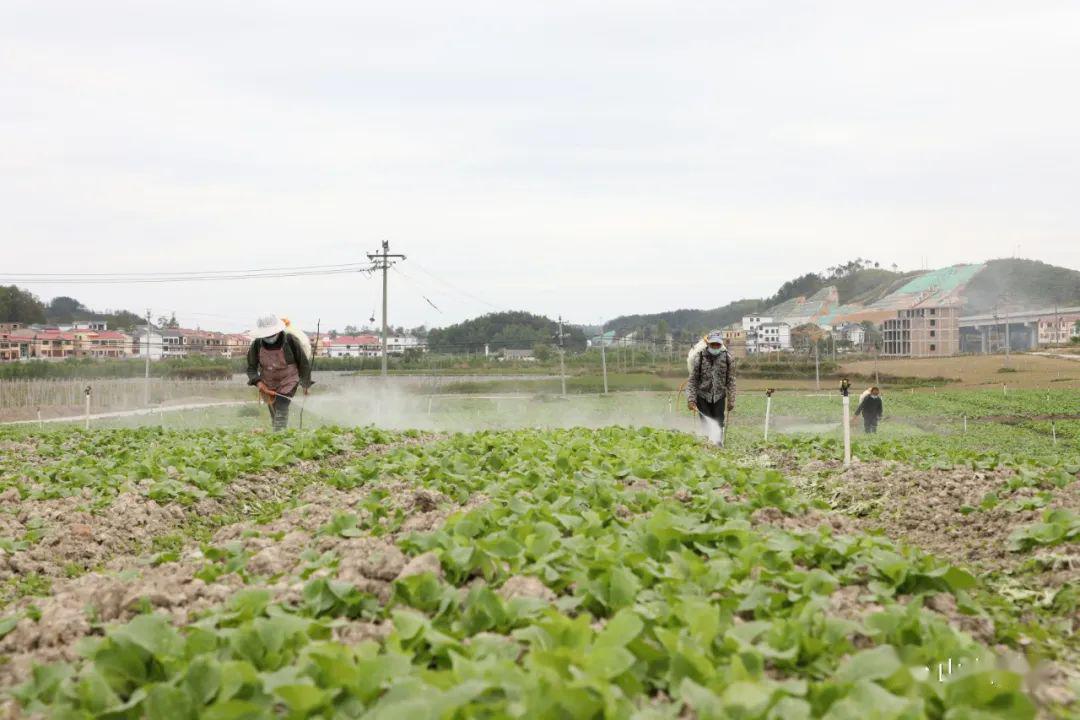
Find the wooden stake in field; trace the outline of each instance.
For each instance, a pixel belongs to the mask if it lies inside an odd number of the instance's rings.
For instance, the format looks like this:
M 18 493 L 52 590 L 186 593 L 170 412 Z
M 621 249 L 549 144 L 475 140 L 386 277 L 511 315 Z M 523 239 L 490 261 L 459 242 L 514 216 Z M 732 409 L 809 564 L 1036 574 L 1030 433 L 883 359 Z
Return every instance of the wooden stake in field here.
M 89 431 L 90 423 L 90 414 L 91 396 L 92 390 L 90 386 L 86 386 L 84 391 L 85 395 L 85 429 Z

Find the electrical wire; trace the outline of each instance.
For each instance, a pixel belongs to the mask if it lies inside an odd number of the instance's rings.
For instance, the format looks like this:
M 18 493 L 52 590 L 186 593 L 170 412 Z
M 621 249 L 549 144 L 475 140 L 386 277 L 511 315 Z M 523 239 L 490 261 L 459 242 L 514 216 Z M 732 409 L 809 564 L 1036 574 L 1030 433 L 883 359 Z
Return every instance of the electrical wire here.
M 271 279 L 280 278 L 362 273 L 370 274 L 374 269 L 368 264 L 353 263 L 344 265 L 308 266 L 290 269 L 278 269 L 268 268 L 256 270 L 230 271 L 208 271 L 168 274 L 145 273 L 141 274 L 45 274 L 0 274 L 0 282 L 27 284 L 60 283 L 76 285 L 97 284 L 136 284 L 231 280 Z
M 436 281 L 453 290 L 461 295 L 486 306 L 498 310 L 502 308 L 481 298 L 435 275 L 414 260 L 410 260 L 410 265 L 412 265 Z
M 443 314 L 442 310 L 431 300 L 419 290 L 418 286 L 414 279 L 396 267 L 393 267 L 394 271 L 403 278 L 413 285 L 420 297 L 429 305 L 434 309 L 441 314 Z

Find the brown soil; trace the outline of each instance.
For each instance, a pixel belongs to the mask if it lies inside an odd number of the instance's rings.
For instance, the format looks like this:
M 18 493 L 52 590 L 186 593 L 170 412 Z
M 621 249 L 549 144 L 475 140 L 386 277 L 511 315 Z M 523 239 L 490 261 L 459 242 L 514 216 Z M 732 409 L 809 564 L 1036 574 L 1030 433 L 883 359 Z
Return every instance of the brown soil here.
M 160 505 L 134 492 L 123 493 L 105 513 L 87 513 L 83 497 L 27 503 L 19 512 L 0 516 L 10 530 L 25 527 L 33 516 L 43 518 L 46 536 L 27 550 L 0 557 L 0 577 L 14 580 L 34 571 L 53 579 L 50 597 L 25 597 L 8 605 L 3 615 L 23 615 L 16 628 L 0 640 L 0 653 L 9 659 L 0 666 L 0 688 L 22 681 L 33 663 L 75 659 L 75 644 L 85 636 L 101 634 L 106 624 L 125 621 L 148 608 L 168 614 L 178 625 L 225 600 L 245 584 L 242 574 L 225 574 L 208 583 L 195 575 L 209 564 L 199 544 L 190 541 L 179 551 L 179 560 L 153 567 L 150 539 L 182 527 L 187 512 L 214 513 L 254 500 L 283 499 L 296 488 L 296 474 L 313 475 L 317 468 L 343 464 L 365 454 L 388 452 L 389 446 L 378 446 L 313 463 L 302 463 L 259 477 L 243 477 L 230 485 L 226 499 L 202 501 L 191 509 L 175 504 Z M 452 512 L 462 509 L 442 494 L 396 482 L 380 482 L 346 491 L 319 484 L 307 485 L 299 494 L 294 505 L 277 519 L 259 526 L 249 520 L 219 528 L 208 544 L 219 548 L 235 542 L 247 558 L 243 573 L 264 577 L 275 602 L 300 603 L 307 564 L 300 557 L 308 549 L 337 557 L 337 577 L 385 601 L 396 577 L 439 567 L 432 555 L 407 560 L 395 543 L 400 535 L 438 528 Z M 361 523 L 368 520 L 366 511 L 355 507 L 377 489 L 384 491 L 391 514 L 400 509 L 407 517 L 400 528 L 381 537 L 350 538 L 318 535 L 318 529 L 339 512 L 354 512 Z M 340 636 L 358 639 L 383 636 L 388 629 L 368 623 L 347 623 L 336 630 Z M 72 563 L 95 568 L 76 579 L 63 579 L 64 566 Z M 466 509 L 485 503 L 487 498 L 478 494 L 469 499 Z M 24 615 L 31 605 L 41 614 L 38 622 Z
M 1008 536 L 1018 527 L 1035 522 L 1041 517 L 1043 510 L 1011 512 L 1001 505 L 991 510 L 977 509 L 987 493 L 998 490 L 1013 474 L 1012 470 L 978 471 L 965 468 L 923 470 L 892 462 L 856 462 L 845 471 L 840 461 L 814 461 L 803 463 L 786 457 L 782 462 L 795 477 L 796 484 L 825 499 L 835 508 L 850 516 L 855 527 L 864 531 L 883 531 L 887 536 L 910 544 L 936 555 L 981 571 L 1014 569 L 1032 556 L 1025 553 L 1013 553 L 1008 550 Z M 1080 509 L 1080 482 L 1053 491 L 1053 501 L 1047 506 Z M 1033 495 L 1034 489 L 1022 488 L 1011 495 L 1010 500 Z M 1076 550 L 1069 546 L 1059 546 L 1053 551 L 1071 556 Z M 1066 569 L 1059 579 L 1066 582 L 1072 577 Z
M 1076 361 L 1057 357 L 1050 357 L 1025 353 L 1013 353 L 1007 364 L 1017 371 L 1004 374 L 997 372 L 1006 365 L 1005 355 L 958 356 L 938 358 L 916 358 L 865 360 L 844 363 L 841 369 L 845 372 L 873 376 L 875 371 L 892 376 L 927 378 L 942 377 L 950 379 L 950 385 L 965 387 L 993 386 L 1000 387 L 1004 382 L 1011 388 L 1045 388 L 1053 381 L 1056 388 L 1080 388 L 1080 376 Z

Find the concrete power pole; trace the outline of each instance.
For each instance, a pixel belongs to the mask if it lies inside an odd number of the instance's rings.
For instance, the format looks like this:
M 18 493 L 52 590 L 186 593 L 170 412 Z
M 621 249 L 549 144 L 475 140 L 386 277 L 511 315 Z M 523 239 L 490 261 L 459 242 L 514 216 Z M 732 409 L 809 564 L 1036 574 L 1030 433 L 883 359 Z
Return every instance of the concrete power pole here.
M 562 396 L 566 398 L 566 382 L 564 356 L 563 323 L 560 315 L 558 320 L 559 326 L 559 348 L 560 368 L 561 384 Z
M 388 374 L 388 363 L 387 359 L 388 341 L 388 269 L 395 263 L 391 261 L 397 259 L 404 260 L 406 255 L 389 253 L 389 242 L 385 240 L 382 243 L 382 252 L 366 255 L 373 264 L 372 270 L 382 270 L 382 326 L 381 375 L 385 378 Z
M 149 407 L 150 366 L 151 338 L 151 310 L 147 308 L 146 321 L 146 336 L 144 390 L 144 406 Z

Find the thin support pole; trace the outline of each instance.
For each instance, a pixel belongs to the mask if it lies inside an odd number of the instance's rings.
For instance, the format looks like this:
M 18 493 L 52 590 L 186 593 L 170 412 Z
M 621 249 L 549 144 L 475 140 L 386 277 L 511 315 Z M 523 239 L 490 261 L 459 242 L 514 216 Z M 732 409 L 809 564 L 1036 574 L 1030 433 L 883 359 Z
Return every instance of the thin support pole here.
M 767 396 L 764 426 L 764 440 L 767 442 L 769 438 L 769 434 L 771 411 L 771 405 L 772 399 L 771 394 Z
M 850 420 L 850 397 L 844 394 L 843 399 L 843 426 L 844 448 L 844 467 L 851 467 L 851 443 Z

